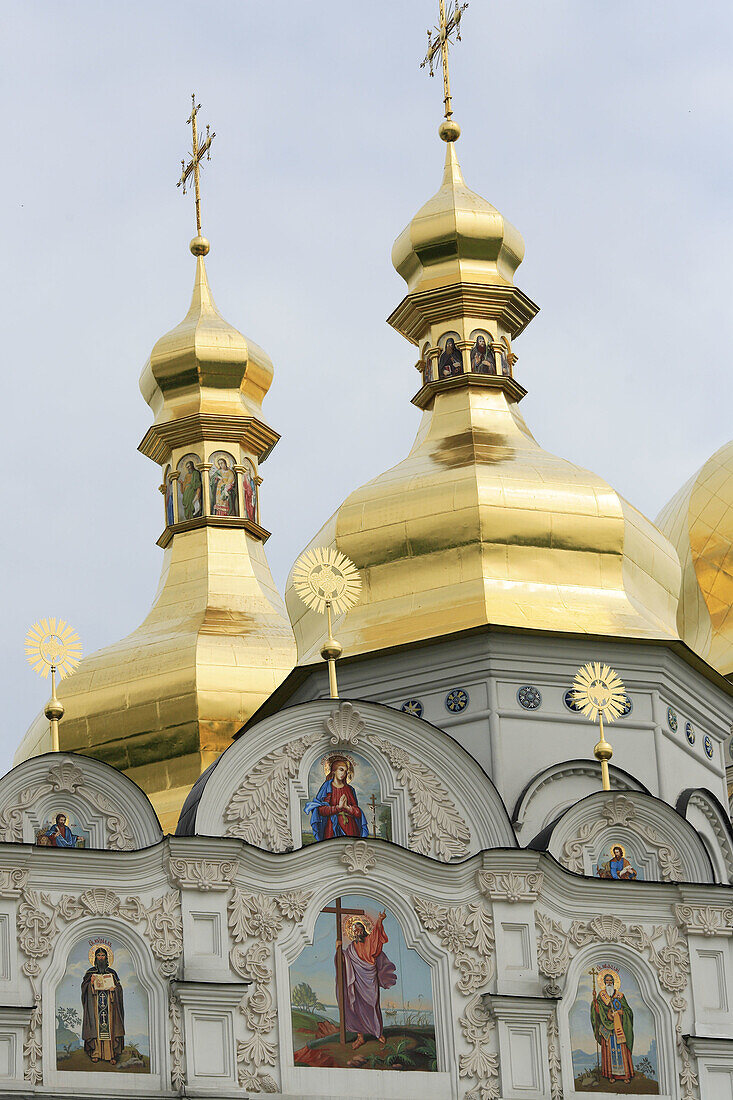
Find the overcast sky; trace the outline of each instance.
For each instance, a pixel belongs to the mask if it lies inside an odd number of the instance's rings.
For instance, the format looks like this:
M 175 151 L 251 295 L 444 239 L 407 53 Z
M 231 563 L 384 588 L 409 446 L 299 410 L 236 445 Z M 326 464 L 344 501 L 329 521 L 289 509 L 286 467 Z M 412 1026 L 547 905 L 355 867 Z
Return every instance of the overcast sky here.
M 162 553 L 154 544 L 163 526 L 159 468 L 135 450 L 153 417 L 138 391 L 138 375 L 155 340 L 186 315 L 194 276 L 192 202 L 174 187 L 190 140 L 186 124 L 193 89 L 217 135 L 203 183 L 204 230 L 212 243 L 207 269 L 215 298 L 225 318 L 268 350 L 277 372 L 264 408 L 283 438 L 262 469 L 262 521 L 273 533 L 266 550 L 280 589 L 294 558 L 348 492 L 407 455 L 417 427 L 415 349 L 384 323 L 405 288 L 389 262 L 392 240 L 440 183 L 444 148 L 438 137 L 442 85 L 419 68 L 438 0 L 158 2 L 20 2 L 1 3 L 4 251 L 2 270 L 5 505 L 2 527 L 4 717 L 0 771 L 48 693 L 24 661 L 25 630 L 39 617 L 56 613 L 79 629 L 86 653 L 123 637 L 144 619 L 157 585 Z M 521 410 L 542 446 L 597 472 L 651 517 L 710 454 L 731 437 L 731 149 L 733 9 L 727 1 L 471 0 L 452 59 L 453 108 L 464 133 L 457 147 L 467 182 L 520 229 L 528 247 L 516 282 L 542 309 L 518 343 L 517 378 L 530 390 Z

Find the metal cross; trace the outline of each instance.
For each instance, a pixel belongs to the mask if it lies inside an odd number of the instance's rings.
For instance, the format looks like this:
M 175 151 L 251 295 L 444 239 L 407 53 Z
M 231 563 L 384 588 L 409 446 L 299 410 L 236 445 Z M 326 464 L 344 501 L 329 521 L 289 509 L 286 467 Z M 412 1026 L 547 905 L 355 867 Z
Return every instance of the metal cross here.
M 210 133 L 208 124 L 206 128 L 206 138 L 199 141 L 197 127 L 197 113 L 202 105 L 196 103 L 196 95 L 192 93 L 192 112 L 186 123 L 192 125 L 192 157 L 188 164 L 181 160 L 182 174 L 176 186 L 183 188 L 183 194 L 186 194 L 186 186 L 192 175 L 194 180 L 197 234 L 201 236 L 200 197 L 200 162 L 205 158 L 210 161 L 210 147 L 216 133 Z
M 450 0 L 447 15 L 446 11 L 445 0 L 439 0 L 439 24 L 435 28 L 427 30 L 428 40 L 428 49 L 425 57 L 421 63 L 421 68 L 429 66 L 430 76 L 434 76 L 434 69 L 440 64 L 443 74 L 444 106 L 445 119 L 449 119 L 452 114 L 449 71 L 449 47 L 452 43 L 451 35 L 455 31 L 456 40 L 461 41 L 460 24 L 462 15 L 468 6 L 468 2 L 460 3 L 456 0 Z M 433 38 L 433 31 L 437 36 Z

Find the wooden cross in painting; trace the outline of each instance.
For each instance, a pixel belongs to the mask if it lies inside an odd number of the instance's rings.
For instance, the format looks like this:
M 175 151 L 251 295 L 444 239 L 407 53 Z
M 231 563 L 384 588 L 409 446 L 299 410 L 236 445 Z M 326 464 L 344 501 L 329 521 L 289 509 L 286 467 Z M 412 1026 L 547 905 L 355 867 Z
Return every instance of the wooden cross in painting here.
M 333 906 L 325 907 L 321 912 L 336 915 L 336 965 L 337 977 L 336 984 L 339 1015 L 339 1039 L 341 1044 L 346 1044 L 346 1034 L 344 1005 L 345 999 L 345 977 L 342 940 L 343 932 L 342 919 L 346 915 L 365 916 L 365 910 L 342 907 L 341 898 L 337 896 Z
M 372 821 L 373 828 L 372 829 L 372 834 L 375 838 L 377 835 L 377 801 L 375 793 L 372 793 L 369 801 L 369 805 L 371 809 Z

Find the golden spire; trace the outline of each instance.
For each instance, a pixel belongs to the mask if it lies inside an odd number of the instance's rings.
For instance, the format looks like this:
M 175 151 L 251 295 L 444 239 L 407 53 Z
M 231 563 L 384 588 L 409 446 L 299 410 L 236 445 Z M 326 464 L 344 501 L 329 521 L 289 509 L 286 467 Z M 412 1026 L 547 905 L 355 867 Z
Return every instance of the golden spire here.
M 64 713 L 64 707 L 56 695 L 56 674 L 61 679 L 78 665 L 81 655 L 81 644 L 78 636 L 71 627 L 62 620 L 51 619 L 42 620 L 29 629 L 25 642 L 27 659 L 35 671 L 45 678 L 51 673 L 51 698 L 46 705 L 44 712 L 50 723 L 52 746 L 52 751 L 59 752 L 59 741 L 58 724 Z
M 197 114 L 202 105 L 196 103 L 196 95 L 192 92 L 192 110 L 187 122 L 192 128 L 192 156 L 188 164 L 181 160 L 182 174 L 177 184 L 186 195 L 186 186 L 192 175 L 194 181 L 197 236 L 192 241 L 190 247 L 194 255 L 207 255 L 210 246 L 208 240 L 202 236 L 201 229 L 200 194 L 200 163 L 205 158 L 210 161 L 210 148 L 216 133 L 210 133 L 210 126 L 206 125 L 206 138 L 199 141 L 197 126 Z
M 328 637 L 321 649 L 321 657 L 328 662 L 330 698 L 338 698 L 335 661 L 341 656 L 342 647 L 333 636 L 332 623 L 332 610 L 340 615 L 357 602 L 361 589 L 361 579 L 358 570 L 346 556 L 331 548 L 318 547 L 305 552 L 296 562 L 293 571 L 294 584 L 299 597 L 308 608 L 322 614 L 325 610 L 327 615 Z
M 610 723 L 623 714 L 626 700 L 624 685 L 617 673 L 606 664 L 602 665 L 598 662 L 589 662 L 578 670 L 573 683 L 573 698 L 576 705 L 589 720 L 599 722 L 600 738 L 594 749 L 594 754 L 601 765 L 602 781 L 602 789 L 606 791 L 611 790 L 608 763 L 613 754 L 612 747 L 605 738 L 603 726 L 603 719 Z
M 452 120 L 452 100 L 450 88 L 449 59 L 449 47 L 452 43 L 451 37 L 454 31 L 457 42 L 461 40 L 460 23 L 462 15 L 468 6 L 468 2 L 460 3 L 456 0 L 450 0 L 447 13 L 445 0 L 439 0 L 439 24 L 434 29 L 437 37 L 433 38 L 433 29 L 427 29 L 428 49 L 425 57 L 421 63 L 421 68 L 429 66 L 430 76 L 434 77 L 434 70 L 438 65 L 442 68 L 444 100 L 444 122 L 440 125 L 439 134 L 446 143 L 456 141 L 460 135 L 460 128 L 456 122 Z

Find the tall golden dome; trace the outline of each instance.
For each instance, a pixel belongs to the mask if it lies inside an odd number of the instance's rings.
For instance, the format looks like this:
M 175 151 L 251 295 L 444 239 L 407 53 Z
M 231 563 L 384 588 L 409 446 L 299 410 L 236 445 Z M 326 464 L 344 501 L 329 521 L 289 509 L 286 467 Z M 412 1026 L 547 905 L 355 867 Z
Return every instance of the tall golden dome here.
M 153 607 L 140 627 L 125 639 L 85 658 L 58 690 L 66 712 L 60 727 L 61 749 L 95 756 L 126 772 L 151 797 L 164 827 L 173 830 L 182 804 L 192 784 L 293 667 L 296 649 L 285 609 L 272 578 L 263 547 L 269 533 L 261 526 L 259 512 L 259 465 L 280 438 L 263 418 L 261 404 L 274 375 L 269 356 L 221 318 L 212 298 L 203 259 L 209 243 L 199 236 L 190 246 L 197 258 L 192 304 L 183 322 L 156 343 L 140 378 L 141 389 L 156 418 L 139 446 L 141 451 L 161 466 L 165 528 L 157 543 L 165 549 L 161 577 Z M 42 715 L 35 720 L 16 755 L 16 762 L 50 749 L 49 721 Z
M 676 547 L 682 566 L 682 579 L 677 618 L 679 633 L 686 643 L 725 676 L 733 675 L 733 442 L 729 442 L 716 451 L 672 498 L 658 515 L 656 523 Z
M 442 185 L 396 240 L 391 257 L 409 290 L 388 321 L 420 350 L 421 388 L 412 401 L 424 411 L 415 442 L 407 458 L 350 495 L 308 546 L 337 547 L 362 570 L 362 597 L 338 625 L 338 638 L 347 654 L 365 653 L 489 624 L 640 638 L 675 638 L 680 569 L 674 548 L 652 524 L 599 477 L 541 449 L 517 408 L 526 391 L 514 377 L 512 342 L 538 310 L 512 280 L 525 251 L 521 236 L 491 205 L 466 187 L 455 152 L 456 124 L 444 122 L 440 134 L 448 143 Z M 285 593 L 302 665 L 317 661 L 324 634 L 323 619 L 299 603 L 290 579 Z

